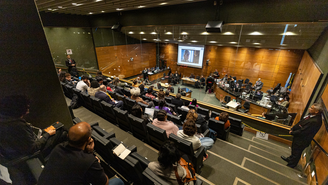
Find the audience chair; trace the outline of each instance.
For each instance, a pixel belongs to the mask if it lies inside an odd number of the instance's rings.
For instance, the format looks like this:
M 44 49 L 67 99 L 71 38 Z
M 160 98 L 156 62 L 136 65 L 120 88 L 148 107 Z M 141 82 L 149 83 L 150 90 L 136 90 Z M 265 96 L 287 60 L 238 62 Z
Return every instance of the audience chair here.
M 225 95 L 224 102 L 221 103 L 222 106 L 226 108 L 227 108 L 226 104 L 227 104 L 231 101 L 231 97 L 227 95 L 226 97 Z
M 248 84 L 249 83 L 249 79 L 248 78 L 245 80 L 245 84 Z
M 245 101 L 245 103 L 243 105 L 244 108 L 240 108 L 238 111 L 243 113 L 247 113 L 249 111 L 250 107 L 250 102 Z
M 141 106 L 141 107 L 144 113 L 145 113 L 145 110 L 148 106 L 140 102 L 137 103 Z
M 159 100 L 155 98 L 153 100 L 154 105 L 157 106 L 159 105 Z
M 92 102 L 90 98 L 90 95 L 86 94 L 85 92 L 81 92 L 81 96 L 83 97 L 84 104 L 87 109 L 92 110 L 93 110 L 93 106 Z
M 71 121 L 73 121 L 73 125 L 77 124 L 78 123 L 83 122 L 77 117 L 76 117 Z
M 131 114 L 128 114 L 129 122 L 130 122 L 133 135 L 139 139 L 148 143 L 149 143 L 149 138 L 146 125 L 148 123 L 145 123 L 143 119 L 136 117 Z
M 180 117 L 169 114 L 167 114 L 167 118 L 168 120 L 173 122 L 173 123 L 177 125 L 182 126 L 182 124 L 180 118 Z
M 78 97 L 78 103 L 83 106 L 84 106 L 84 103 L 83 98 L 81 94 L 81 91 L 75 88 L 73 88 L 73 93 L 77 95 Z
M 189 109 L 193 109 L 196 110 L 196 106 L 194 105 L 190 105 L 189 103 L 188 107 Z
M 111 91 L 107 90 L 107 92 L 113 99 L 117 100 L 117 97 L 115 93 Z
M 101 101 L 103 101 L 98 98 L 91 96 L 90 98 L 92 102 L 92 104 L 94 108 L 95 111 L 93 112 L 95 113 L 104 118 L 105 118 L 105 116 L 102 105 L 101 106 Z
M 131 131 L 131 125 L 128 118 L 128 111 L 119 109 L 119 108 L 116 107 L 112 109 L 114 110 L 116 116 L 116 120 L 120 128 L 121 128 L 126 131 Z
M 144 180 L 145 185 L 170 185 L 170 183 L 157 176 L 152 170 L 147 167 L 143 172 L 144 173 L 142 173 L 145 180 L 145 182 Z
M 143 171 L 144 170 L 148 167 L 148 166 L 150 162 L 147 158 L 143 156 L 136 152 L 134 152 L 130 154 L 130 156 L 138 160 L 141 165 Z
M 191 142 L 183 139 L 173 134 L 170 134 L 169 139 L 175 143 L 178 149 L 182 154 L 186 154 L 193 165 L 196 173 L 200 174 L 201 173 L 201 169 L 203 165 L 203 157 L 205 152 L 205 148 L 202 146 L 196 151 L 193 150 L 193 146 Z
M 171 103 L 171 98 L 165 97 L 165 101 L 168 103 Z
M 242 136 L 243 134 L 243 133 L 245 126 L 242 122 L 241 119 L 239 119 L 229 116 L 229 120 L 231 125 L 230 133 L 231 132 L 238 135 Z
M 154 148 L 159 149 L 164 143 L 167 139 L 167 136 L 166 131 L 149 123 L 147 125 L 147 129 L 149 136 L 151 146 L 156 147 Z
M 127 97 L 128 98 L 123 99 L 125 100 L 124 103 L 126 110 L 128 110 L 128 112 L 131 112 L 133 106 L 135 105 L 136 101 L 131 99 Z
M 117 125 L 117 123 L 115 113 L 113 109 L 114 107 L 113 105 L 108 103 L 104 101 L 101 102 L 105 116 L 105 119 L 114 124 Z
M 115 93 L 118 101 L 123 101 L 124 102 L 125 97 L 123 95 L 116 93 Z
M 131 97 L 131 94 L 129 89 L 125 89 L 124 87 L 123 92 L 127 97 Z
M 151 101 L 152 101 L 152 98 L 148 97 L 144 95 L 142 95 L 141 98 L 146 101 L 146 100 Z
M 220 113 L 213 111 L 211 113 L 211 118 L 212 118 L 216 119 L 214 118 L 219 117 Z
M 209 118 L 209 110 L 204 108 L 198 107 L 197 109 L 197 113 L 205 116 L 205 119 L 208 120 Z
M 167 106 L 171 108 L 173 108 L 171 109 L 175 112 L 177 112 L 176 107 L 175 105 L 170 103 L 166 103 Z
M 217 132 L 217 137 L 223 140 L 227 141 L 229 134 L 231 126 L 229 128 L 225 129 L 224 130 L 224 125 L 225 123 L 221 121 L 215 120 L 214 118 L 210 118 L 209 123 L 209 128 L 210 128 L 215 131 Z
M 181 115 L 180 118 L 181 121 L 184 122 L 188 113 L 188 110 L 184 109 L 180 107 L 178 107 L 178 113 Z
M 71 99 L 72 99 L 73 95 L 73 89 L 74 87 L 70 85 L 66 84 L 65 86 L 67 90 L 67 97 Z

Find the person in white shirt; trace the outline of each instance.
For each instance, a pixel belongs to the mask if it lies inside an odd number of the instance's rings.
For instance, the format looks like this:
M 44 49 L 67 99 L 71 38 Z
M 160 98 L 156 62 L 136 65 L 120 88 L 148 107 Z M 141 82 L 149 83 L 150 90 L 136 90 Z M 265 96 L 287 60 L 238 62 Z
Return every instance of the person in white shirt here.
M 80 92 L 84 92 L 87 93 L 88 87 L 90 87 L 90 80 L 89 82 L 88 77 L 84 76 L 82 76 L 81 79 L 82 80 L 78 82 L 76 88 L 77 89 L 82 91 Z

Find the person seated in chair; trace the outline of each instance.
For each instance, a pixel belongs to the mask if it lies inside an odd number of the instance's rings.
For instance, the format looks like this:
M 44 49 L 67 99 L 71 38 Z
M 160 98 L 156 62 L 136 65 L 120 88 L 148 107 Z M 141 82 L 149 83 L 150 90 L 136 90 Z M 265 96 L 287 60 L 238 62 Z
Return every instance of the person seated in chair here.
M 148 105 L 148 107 L 153 107 L 153 102 L 147 102 L 143 100 L 140 96 L 140 89 L 138 88 L 134 88 L 130 90 L 131 96 L 130 98 L 133 100 L 135 100 L 138 104 L 138 102 L 142 103 L 146 105 Z
M 165 106 L 166 104 L 165 99 L 164 101 L 163 99 L 159 101 L 159 105 L 154 107 L 156 108 L 155 109 L 163 110 L 167 112 L 168 114 L 172 114 L 175 115 L 177 114 L 173 112 L 173 114 L 170 109 L 170 108 Z
M 152 119 L 148 117 L 148 116 L 144 114 L 142 107 L 138 104 L 136 104 L 132 107 L 131 112 L 131 114 L 136 117 L 140 118 L 144 120 L 143 122 L 146 124 L 151 123 L 152 121 Z
M 171 96 L 170 97 L 170 92 L 171 91 L 167 90 L 165 92 L 165 98 L 172 99 L 174 98 Z
M 153 125 L 162 129 L 166 131 L 167 136 L 169 139 L 169 135 L 172 133 L 175 135 L 177 135 L 177 131 L 180 129 L 172 122 L 167 120 L 167 112 L 164 110 L 160 110 L 157 114 L 157 118 L 153 120 Z
M 261 90 L 263 86 L 263 81 L 262 83 L 261 78 L 259 78 L 256 82 L 253 87 L 255 91 L 260 90 Z
M 224 122 L 224 129 L 226 129 L 230 127 L 230 125 L 229 116 L 227 112 L 222 112 L 219 116 L 214 119 L 220 121 Z
M 97 78 L 96 76 L 96 81 L 97 81 L 99 85 L 103 85 L 103 81 L 104 81 L 102 77 L 98 76 Z
M 105 85 L 101 85 L 99 88 L 99 91 L 95 93 L 95 97 L 108 103 L 114 105 L 114 106 L 119 108 L 123 108 L 123 101 L 117 101 L 113 99 L 107 91 L 106 87 Z
M 192 72 L 191 75 L 190 74 L 189 78 L 195 78 L 195 76 Z
M 171 103 L 177 107 L 179 107 L 183 106 L 183 101 L 181 99 L 181 94 L 179 93 L 177 93 L 175 98 L 173 98 L 171 99 Z
M 197 108 L 196 109 L 199 107 L 197 103 L 197 99 L 195 97 L 190 103 L 189 105 L 193 105 Z
M 5 96 L 0 102 L 0 149 L 1 157 L 9 161 L 30 155 L 40 150 L 43 157 L 47 157 L 55 146 L 59 143 L 67 140 L 67 132 L 62 128 L 57 130 L 53 128 L 48 129 L 41 134 L 37 136 L 33 129 L 40 131 L 40 129 L 27 122 L 23 117 L 29 114 L 30 106 L 30 100 L 27 96 L 19 95 Z M 26 163 L 19 163 L 19 164 L 8 167 L 8 171 L 13 184 L 36 184 L 34 177 Z
M 78 82 L 76 88 L 77 89 L 81 91 L 81 92 L 85 92 L 86 94 L 88 91 L 89 86 L 90 88 L 90 82 L 87 76 L 82 76 L 81 79 L 82 80 Z
M 157 99 L 159 100 L 163 100 L 161 99 L 165 100 L 165 94 L 163 90 L 160 90 L 157 95 Z
M 162 178 L 170 184 L 175 185 L 194 185 L 194 182 L 192 181 L 188 183 L 183 183 L 183 181 L 186 177 L 186 170 L 179 164 L 180 158 L 181 160 L 181 155 L 178 149 L 175 145 L 173 141 L 166 141 L 161 147 L 159 150 L 158 161 L 152 162 L 149 163 L 148 166 L 155 174 Z M 178 182 L 177 175 L 178 175 L 181 181 L 182 182 Z
M 170 83 L 169 86 L 167 89 L 169 92 L 174 93 L 174 89 Z
M 133 84 L 132 87 L 138 87 L 138 82 L 135 78 L 135 80 L 133 80 Z
M 157 98 L 152 94 L 153 92 L 153 88 L 151 87 L 149 87 L 146 94 L 144 95 L 151 98 L 152 99 Z
M 208 128 L 207 122 L 206 121 L 203 116 L 201 116 L 197 114 L 195 109 L 190 109 L 188 112 L 187 117 L 186 115 L 186 120 L 191 120 L 197 124 L 201 125 L 199 129 L 198 128 L 198 133 L 201 134 L 205 132 Z
M 88 89 L 88 94 L 91 96 L 95 96 L 95 93 L 99 91 L 99 87 L 100 87 L 99 83 L 96 81 L 92 81 L 90 87 Z
M 76 184 L 111 185 L 124 185 L 124 182 L 118 178 L 114 178 L 110 180 L 105 173 L 101 165 L 98 157 L 93 154 L 94 146 L 94 142 L 90 135 L 92 131 L 91 127 L 88 123 L 84 122 L 80 122 L 70 128 L 68 134 L 68 142 L 63 143 L 56 146 L 50 155 L 49 159 L 39 178 L 38 185 Z
M 72 81 L 71 76 L 71 74 L 69 73 L 65 73 L 65 78 L 64 83 L 69 84 L 67 85 L 75 86 L 75 84 L 76 86 L 75 81 Z

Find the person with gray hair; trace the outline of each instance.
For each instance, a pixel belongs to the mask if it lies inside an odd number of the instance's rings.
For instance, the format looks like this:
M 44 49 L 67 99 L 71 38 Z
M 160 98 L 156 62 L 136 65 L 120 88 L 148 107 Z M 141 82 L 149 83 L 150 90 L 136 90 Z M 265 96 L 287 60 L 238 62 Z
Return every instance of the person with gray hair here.
M 99 91 L 95 93 L 95 97 L 108 103 L 114 105 L 114 106 L 119 108 L 123 108 L 123 101 L 117 101 L 111 97 L 109 93 L 108 93 L 105 85 L 101 85 L 99 88 Z
M 309 114 L 303 118 L 303 119 L 293 126 L 289 132 L 289 134 L 293 135 L 292 149 L 291 154 L 292 155 L 288 157 L 282 156 L 280 157 L 287 162 L 288 162 L 287 166 L 292 168 L 296 167 L 301 157 L 303 150 L 310 145 L 312 140 L 321 127 L 322 125 L 322 116 L 321 114 L 323 110 L 321 104 L 317 103 L 314 103 L 309 109 Z
M 143 100 L 140 96 L 140 89 L 137 87 L 133 88 L 130 90 L 131 95 L 131 99 L 137 101 L 135 102 L 140 102 L 144 104 L 149 106 L 149 103 Z

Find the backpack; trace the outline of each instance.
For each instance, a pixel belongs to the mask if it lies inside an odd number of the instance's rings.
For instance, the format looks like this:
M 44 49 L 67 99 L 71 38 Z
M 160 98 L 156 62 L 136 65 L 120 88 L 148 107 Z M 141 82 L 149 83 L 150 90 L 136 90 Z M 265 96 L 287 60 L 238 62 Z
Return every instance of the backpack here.
M 176 177 L 179 184 L 180 185 L 187 184 L 185 183 L 193 182 L 190 184 L 194 184 L 194 181 L 195 183 L 197 179 L 196 176 L 195 171 L 193 166 L 192 163 L 187 162 L 185 159 L 181 158 L 180 157 L 179 165 L 185 169 L 186 171 L 186 176 L 182 181 L 181 178 L 179 176 L 177 169 L 177 167 L 174 167 Z

